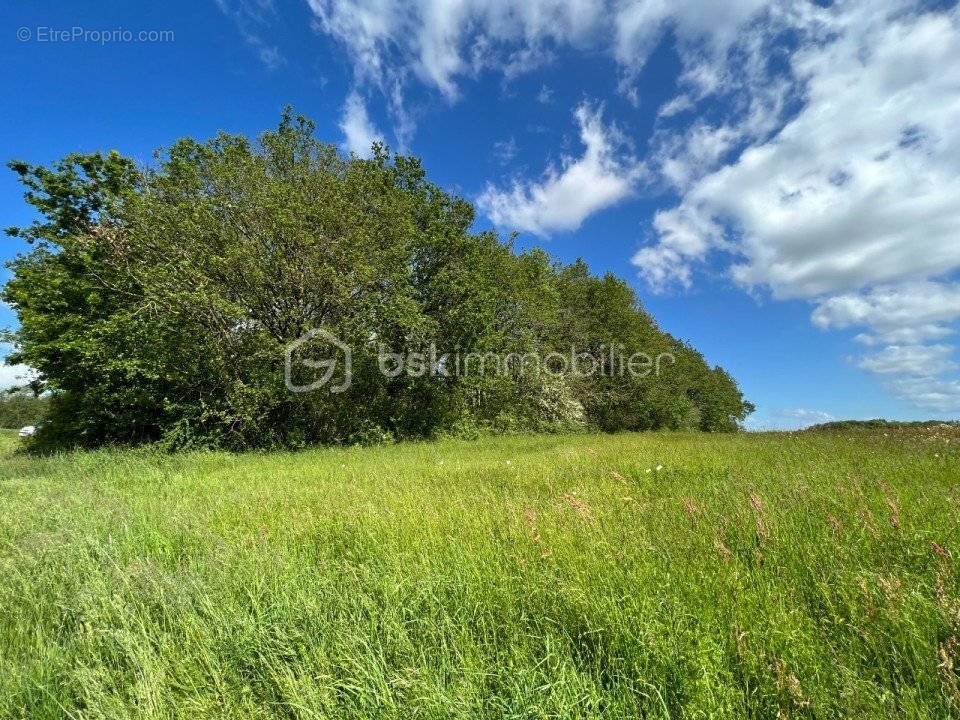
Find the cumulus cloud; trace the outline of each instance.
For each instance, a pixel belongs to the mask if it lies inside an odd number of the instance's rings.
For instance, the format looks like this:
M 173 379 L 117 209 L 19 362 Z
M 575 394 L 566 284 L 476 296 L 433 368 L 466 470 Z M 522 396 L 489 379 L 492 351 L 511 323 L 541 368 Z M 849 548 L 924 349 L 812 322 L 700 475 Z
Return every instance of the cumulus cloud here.
M 861 339 L 866 345 L 888 340 L 895 345 L 911 339 L 916 342 L 928 339 L 939 339 L 953 333 L 948 324 L 960 318 L 960 284 L 924 281 L 874 287 L 864 292 L 837 295 L 821 300 L 812 314 L 813 324 L 825 329 L 841 329 L 859 326 L 871 327 L 876 334 Z
M 933 377 L 955 369 L 957 365 L 950 359 L 954 350 L 950 345 L 935 344 L 933 345 L 891 345 L 876 353 L 862 358 L 859 363 L 860 367 L 873 373 L 882 374 L 908 375 L 918 377 Z
M 584 150 L 582 156 L 564 158 L 559 168 L 549 168 L 540 181 L 531 183 L 515 182 L 508 189 L 501 189 L 489 184 L 478 199 L 478 205 L 497 225 L 545 236 L 555 231 L 574 230 L 591 214 L 620 202 L 634 191 L 636 183 L 643 173 L 643 165 L 624 149 L 624 139 L 616 127 L 604 124 L 600 108 L 582 104 L 575 113 Z
M 659 246 L 643 248 L 634 255 L 632 261 L 638 266 L 646 279 L 654 288 L 661 288 L 674 281 L 686 287 L 692 285 L 692 270 L 687 258 L 705 255 L 710 247 L 719 246 L 723 241 L 723 229 L 720 224 L 707 215 L 698 213 L 690 213 L 682 206 L 671 210 L 657 212 L 653 220 L 654 227 L 661 240 Z
M 894 379 L 889 385 L 890 390 L 899 397 L 919 407 L 936 412 L 947 413 L 956 413 L 960 407 L 960 380 L 920 376 Z
M 687 189 L 693 180 L 705 174 L 716 167 L 718 163 L 743 137 L 743 130 L 726 125 L 712 126 L 697 121 L 683 136 L 667 136 L 657 154 L 657 159 L 660 172 L 669 183 L 681 190 Z
M 960 122 L 956 88 L 960 85 L 960 41 L 956 11 L 892 17 L 867 3 L 834 18 L 835 40 L 801 49 L 790 62 L 796 81 L 803 84 L 806 104 L 771 141 L 749 145 L 734 161 L 696 181 L 682 197 L 682 215 L 701 227 L 714 219 L 728 224 L 727 237 L 736 235 L 739 260 L 732 268 L 733 276 L 745 286 L 769 286 L 777 297 L 811 297 L 856 289 L 872 283 L 932 277 L 960 266 L 960 206 L 954 201 L 960 191 L 960 140 L 953 130 Z M 654 248 L 675 256 L 680 250 L 666 234 Z M 703 261 L 707 252 L 682 253 L 684 265 Z M 690 134 L 703 133 L 697 126 Z
M 691 284 L 697 266 L 714 254 L 729 257 L 731 278 L 746 288 L 767 288 L 775 298 L 801 298 L 814 302 L 813 322 L 824 329 L 865 328 L 857 340 L 878 350 L 857 360 L 860 367 L 883 378 L 895 394 L 923 407 L 945 411 L 960 411 L 952 346 L 939 342 L 951 336 L 960 313 L 960 286 L 948 280 L 960 267 L 960 136 L 954 130 L 960 123 L 960 9 L 928 10 L 904 0 L 872 0 L 868 2 L 841 2 L 797 16 L 779 17 L 799 39 L 785 74 L 766 68 L 759 51 L 776 31 L 767 26 L 744 34 L 738 47 L 749 81 L 729 86 L 722 67 L 703 74 L 701 85 L 710 92 L 739 91 L 738 116 L 710 127 L 698 122 L 677 134 L 664 133 L 657 140 L 657 167 L 662 178 L 680 192 L 680 204 L 654 215 L 655 240 L 633 256 L 639 271 L 654 289 Z M 790 98 L 797 99 L 797 108 L 785 116 Z
M 959 366 L 953 360 L 954 346 L 939 342 L 955 333 L 954 324 L 960 317 L 960 284 L 927 281 L 877 287 L 858 293 L 849 293 L 823 299 L 813 312 L 812 319 L 816 326 L 826 329 L 840 329 L 852 327 L 865 327 L 871 330 L 856 336 L 858 342 L 868 347 L 882 349 L 861 356 L 857 364 L 863 369 L 882 377 L 893 394 L 924 408 L 947 412 L 960 410 L 960 396 L 956 391 L 958 382 L 950 376 Z
M 361 157 L 371 157 L 373 142 L 383 142 L 383 138 L 370 119 L 363 99 L 356 91 L 347 96 L 339 126 L 345 137 L 345 146 L 348 150 Z

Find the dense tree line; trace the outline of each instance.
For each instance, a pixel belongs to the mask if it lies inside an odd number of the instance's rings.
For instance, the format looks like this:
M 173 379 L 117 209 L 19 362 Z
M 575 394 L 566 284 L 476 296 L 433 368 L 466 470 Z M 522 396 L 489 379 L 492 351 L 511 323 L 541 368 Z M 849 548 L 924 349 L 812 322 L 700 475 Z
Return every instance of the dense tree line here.
M 37 370 L 50 393 L 50 416 L 41 433 L 47 442 L 82 446 L 159 441 L 174 447 L 269 447 L 518 430 L 698 428 L 709 431 L 733 430 L 752 408 L 723 368 L 711 368 L 697 351 L 660 330 L 626 283 L 612 276 L 593 277 L 583 262 L 556 264 L 541 250 L 519 252 L 491 232 L 473 233 L 474 207 L 428 181 L 419 160 L 376 147 L 373 159 L 344 158 L 335 147 L 315 140 L 312 122 L 285 112 L 279 127 L 254 141 L 224 133 L 205 143 L 185 138 L 158 156 L 148 170 L 117 154 L 70 155 L 49 168 L 11 162 L 40 218 L 30 226 L 7 231 L 34 244 L 32 250 L 8 264 L 13 274 L 2 295 L 20 317 L 9 362 L 25 362 Z M 506 372 L 388 375 L 381 371 L 381 351 L 428 353 L 433 346 L 443 353 L 569 354 L 572 346 L 602 368 L 592 375 L 518 364 Z M 284 357 L 289 343 L 313 328 L 323 328 L 352 347 L 352 384 L 342 392 L 292 393 L 284 383 Z M 675 361 L 644 377 L 614 373 L 611 344 L 621 353 L 672 354 Z
M 0 428 L 11 429 L 17 429 L 30 425 L 36 425 L 45 419 L 50 401 L 48 396 L 39 396 L 25 389 L 15 388 L 0 395 Z
M 820 432 L 846 432 L 888 430 L 903 431 L 926 430 L 953 430 L 960 429 L 960 421 L 944 420 L 900 421 L 892 421 L 880 418 L 865 420 L 848 420 L 832 421 L 815 424 L 805 428 L 805 431 L 813 433 Z

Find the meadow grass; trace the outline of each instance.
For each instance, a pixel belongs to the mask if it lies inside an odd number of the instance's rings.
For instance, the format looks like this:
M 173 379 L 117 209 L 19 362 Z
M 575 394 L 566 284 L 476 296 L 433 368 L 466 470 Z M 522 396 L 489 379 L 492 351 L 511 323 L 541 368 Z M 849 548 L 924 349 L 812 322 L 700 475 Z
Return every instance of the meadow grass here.
M 5 436 L 0 461 L 0 718 L 474 718 L 960 717 L 960 582 L 955 558 L 960 550 L 960 437 L 933 430 L 921 433 L 787 434 L 639 434 L 501 438 L 275 454 L 193 454 L 168 456 L 142 451 L 91 452 L 36 459 L 14 452 L 17 439 Z

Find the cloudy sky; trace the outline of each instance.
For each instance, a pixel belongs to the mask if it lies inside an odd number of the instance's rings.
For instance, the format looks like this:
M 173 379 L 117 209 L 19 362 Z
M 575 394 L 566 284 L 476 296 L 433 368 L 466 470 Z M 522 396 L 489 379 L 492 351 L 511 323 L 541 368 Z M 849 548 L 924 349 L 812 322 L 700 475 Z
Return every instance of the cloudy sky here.
M 287 102 L 316 119 L 322 137 L 362 156 L 376 139 L 421 157 L 434 180 L 477 204 L 479 227 L 519 232 L 520 247 L 540 245 L 562 261 L 582 257 L 598 272 L 611 271 L 629 280 L 661 325 L 733 372 L 758 408 L 754 427 L 791 427 L 841 417 L 960 418 L 957 334 L 960 311 L 960 14 L 955 4 L 868 0 L 829 3 L 681 0 L 195 0 L 189 3 L 6 3 L 0 10 L 0 72 L 7 99 L 0 123 L 0 156 L 47 163 L 69 151 L 115 148 L 148 162 L 153 149 L 184 135 L 207 137 L 219 129 L 253 134 L 272 125 Z M 0 212 L 4 226 L 30 219 L 12 176 L 0 176 Z M 173 31 L 167 41 L 136 41 L 140 31 Z M 8 258 L 22 249 L 8 238 L 0 254 Z M 0 323 L 16 322 L 5 308 Z

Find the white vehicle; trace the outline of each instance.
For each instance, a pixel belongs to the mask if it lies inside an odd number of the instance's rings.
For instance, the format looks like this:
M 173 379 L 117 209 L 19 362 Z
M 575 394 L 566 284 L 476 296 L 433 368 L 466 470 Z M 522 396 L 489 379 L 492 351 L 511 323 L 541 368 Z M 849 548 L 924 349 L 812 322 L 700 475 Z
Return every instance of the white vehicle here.
M 21 428 L 18 434 L 20 438 L 27 438 L 33 436 L 37 430 L 36 426 L 29 425 Z

